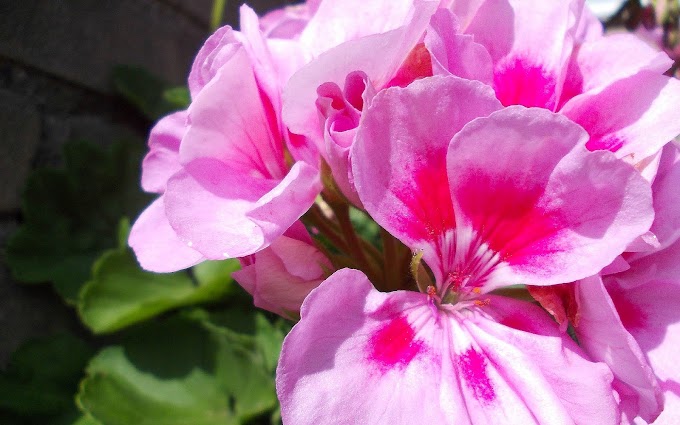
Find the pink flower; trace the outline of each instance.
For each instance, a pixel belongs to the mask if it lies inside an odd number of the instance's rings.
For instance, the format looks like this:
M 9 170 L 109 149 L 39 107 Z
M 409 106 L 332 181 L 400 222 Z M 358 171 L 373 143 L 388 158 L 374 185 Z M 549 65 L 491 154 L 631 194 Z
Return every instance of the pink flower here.
M 658 173 L 652 185 L 656 215 L 650 231 L 658 238 L 658 248 L 645 252 L 624 253 L 621 260 L 623 264 L 612 271 L 580 281 L 574 288 L 578 305 L 578 319 L 575 323 L 575 329 L 580 343 L 593 359 L 606 362 L 615 374 L 617 388 L 622 397 L 622 408 L 629 419 L 639 416 L 651 424 L 659 415 L 656 423 L 675 423 L 680 417 L 680 399 L 676 382 L 680 369 L 675 360 L 678 341 L 680 317 L 677 313 L 677 306 L 680 301 L 680 270 L 678 260 L 680 256 L 680 209 L 677 204 L 677 195 L 680 182 L 680 156 L 677 146 L 670 144 L 664 148 Z
M 267 248 L 250 256 L 241 259 L 242 269 L 232 274 L 234 279 L 253 295 L 255 305 L 262 308 L 290 318 L 298 317 L 301 304 L 310 291 L 318 286 L 326 275 L 333 270 L 333 266 L 323 253 L 317 249 L 302 223 L 297 222 Z
M 475 63 L 479 74 L 486 76 L 489 68 L 492 72 L 490 82 L 502 104 L 542 107 L 563 114 L 586 129 L 590 136 L 587 145 L 590 150 L 606 149 L 616 152 L 617 157 L 636 163 L 658 152 L 663 145 L 680 133 L 680 121 L 676 120 L 674 106 L 680 102 L 680 82 L 662 75 L 674 63 L 667 55 L 652 48 L 632 34 L 618 34 L 603 36 L 601 26 L 579 0 L 563 1 L 488 0 L 454 2 L 454 13 L 465 4 L 475 4 L 461 16 L 450 15 L 448 26 L 474 37 L 474 41 L 489 52 L 488 63 L 480 55 Z M 442 15 L 438 21 L 432 23 L 425 41 L 432 54 L 435 73 L 461 74 L 459 69 L 448 64 L 447 59 L 460 52 Z
M 152 132 L 150 139 L 151 151 L 145 160 L 143 181 L 146 189 L 164 193 L 140 217 L 132 229 L 130 243 L 143 267 L 150 270 L 165 272 L 187 267 L 205 259 L 220 259 L 246 256 L 263 249 L 288 229 L 311 205 L 320 190 L 320 182 L 316 165 L 298 161 L 288 167 L 284 157 L 285 130 L 279 118 L 281 82 L 278 70 L 286 68 L 270 54 L 257 28 L 252 21 L 254 13 L 244 8 L 244 33 L 237 34 L 227 27 L 220 29 L 208 39 L 194 62 L 189 80 L 192 102 L 188 110 L 165 118 Z
M 653 218 L 649 185 L 633 167 L 617 160 L 611 152 L 589 152 L 584 146 L 587 135 L 577 124 L 545 110 L 520 107 L 502 108 L 489 86 L 455 77 L 433 77 L 414 82 L 406 88 L 390 88 L 376 95 L 363 117 L 350 156 L 358 194 L 368 213 L 384 228 L 413 250 L 421 252 L 436 281 L 428 287 L 419 282 L 422 293 L 403 291 L 377 293 L 362 274 L 346 270 L 338 272 L 309 295 L 301 310 L 302 319 L 284 342 L 277 383 L 284 421 L 297 424 L 318 423 L 325 417 L 338 417 L 338 423 L 522 423 L 531 422 L 619 423 L 608 369 L 585 359 L 581 350 L 541 311 L 527 303 L 487 294 L 491 290 L 517 284 L 550 285 L 575 280 L 598 272 L 649 227 Z M 323 411 L 312 408 L 323 403 Z

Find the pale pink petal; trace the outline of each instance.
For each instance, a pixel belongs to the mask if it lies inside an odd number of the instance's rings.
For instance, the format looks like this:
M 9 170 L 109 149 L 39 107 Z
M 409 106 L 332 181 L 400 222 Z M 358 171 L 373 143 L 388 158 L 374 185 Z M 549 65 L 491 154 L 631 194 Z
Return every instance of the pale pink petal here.
M 675 281 L 680 274 L 680 241 L 678 238 L 673 244 L 658 251 L 627 254 L 623 254 L 630 265 L 630 269 L 623 273 L 617 274 L 616 277 L 621 286 L 628 288 L 633 288 L 641 285 L 648 281 L 655 279 Z
M 448 150 L 447 165 L 455 213 L 458 238 L 466 241 L 445 267 L 450 271 L 459 270 L 459 265 L 470 273 L 469 257 L 473 252 L 498 266 L 487 279 L 486 290 L 498 285 L 520 284 L 543 285 L 570 282 L 596 273 L 615 259 L 630 242 L 649 228 L 653 218 L 650 186 L 634 168 L 617 159 L 609 152 L 588 152 L 583 146 L 587 136 L 582 129 L 564 117 L 542 109 L 528 109 L 518 106 L 507 108 L 471 122 L 454 136 Z M 476 275 L 486 270 L 474 267 Z
M 191 241 L 194 248 L 210 259 L 242 257 L 263 249 L 279 236 L 310 207 L 321 188 L 317 170 L 303 163 L 296 163 L 282 181 L 264 179 L 246 174 L 215 159 L 205 158 L 195 160 L 185 165 L 184 170 L 173 177 L 168 183 L 166 194 L 166 208 L 170 224 L 184 240 Z
M 617 279 L 607 279 L 607 286 L 620 317 L 627 330 L 633 335 L 646 355 L 648 360 L 660 382 L 666 398 L 665 409 L 654 423 L 662 425 L 676 423 L 680 416 L 680 364 L 677 359 L 677 351 L 680 344 L 680 288 L 677 274 L 672 281 L 654 280 L 632 289 L 625 290 L 618 286 Z
M 579 320 L 575 328 L 580 345 L 590 356 L 593 360 L 604 362 L 610 367 L 616 378 L 630 387 L 635 393 L 636 403 L 639 409 L 636 413 L 649 422 L 653 421 L 659 414 L 663 407 L 663 393 L 643 352 L 633 336 L 626 330 L 612 301 L 599 276 L 594 276 L 578 282 L 576 289 L 579 306 Z
M 680 81 L 649 71 L 642 71 L 630 77 L 618 81 L 601 90 L 576 96 L 565 104 L 561 112 L 586 130 L 591 137 L 586 146 L 591 150 L 611 150 L 620 158 L 631 156 L 633 161 L 641 160 L 657 152 L 665 144 L 680 133 L 680 122 L 677 118 L 677 106 L 680 102 Z
M 411 248 L 424 250 L 424 258 L 439 280 L 442 272 L 441 257 L 446 255 L 442 250 L 450 251 L 449 233 L 456 227 L 447 181 L 446 150 L 452 137 L 469 121 L 499 109 L 500 105 L 489 87 L 476 81 L 470 81 L 451 76 L 441 76 L 416 81 L 406 88 L 392 88 L 379 93 L 363 117 L 351 155 L 354 183 L 365 208 L 379 224 Z
M 373 0 L 369 2 L 361 0 L 324 0 L 320 5 L 318 9 L 301 34 L 299 40 L 314 57 L 328 50 L 345 42 L 369 35 L 382 33 L 404 26 L 413 12 L 413 1 Z
M 477 80 L 490 85 L 493 80 L 493 65 L 490 55 L 481 44 L 475 43 L 472 36 L 459 34 L 458 24 L 455 16 L 445 9 L 440 9 L 433 16 L 426 34 L 424 42 L 432 57 L 432 66 L 434 75 L 441 75 L 452 74 L 463 78 Z
M 440 7 L 449 9 L 460 21 L 461 29 L 464 31 L 468 26 L 480 9 L 487 3 L 494 3 L 493 1 L 485 0 L 442 0 L 440 6 Z M 488 8 L 493 8 L 497 10 L 499 8 L 500 2 L 496 2 L 496 4 L 485 6 Z M 507 0 L 503 2 L 507 4 Z
M 148 142 L 149 150 L 144 159 L 142 165 L 142 171 L 141 184 L 143 189 L 148 192 L 159 193 L 164 193 L 167 181 L 171 176 L 181 169 L 179 158 L 179 149 L 182 138 L 186 130 L 188 113 L 185 111 L 180 111 L 162 118 L 151 130 Z
M 303 301 L 310 291 L 319 285 L 323 279 L 325 272 L 333 269 L 329 260 L 309 242 L 285 235 L 278 238 L 267 248 L 247 258 L 242 269 L 232 274 L 233 278 L 243 286 L 247 291 L 253 295 L 255 305 L 262 308 L 284 316 L 289 316 L 298 312 Z M 305 239 L 311 239 L 307 233 Z
M 574 30 L 574 39 L 577 44 L 581 44 L 585 42 L 599 39 L 603 34 L 603 25 L 597 17 L 588 7 L 583 7 L 585 2 L 580 0 L 571 4 L 575 7 L 574 8 L 577 15 L 580 10 L 580 15 L 577 26 Z
M 486 47 L 494 61 L 494 87 L 500 101 L 505 105 L 537 106 L 553 110 L 557 106 L 564 76 L 573 45 L 573 37 L 567 35 L 576 20 L 570 1 L 518 0 L 508 0 L 511 10 L 504 1 L 494 10 L 490 10 L 492 5 L 484 5 L 478 12 L 466 32 L 475 36 L 475 41 Z M 510 35 L 505 35 L 509 28 L 514 28 Z
M 652 186 L 654 201 L 655 219 L 650 230 L 656 237 L 662 248 L 670 245 L 680 238 L 680 203 L 678 199 L 680 192 L 680 151 L 674 143 L 669 143 L 664 147 L 658 171 Z
M 452 305 L 442 305 L 440 310 L 432 309 L 426 295 L 413 292 L 378 293 L 362 273 L 346 269 L 335 273 L 308 296 L 302 307 L 301 320 L 285 339 L 277 373 L 277 388 L 284 422 L 302 425 L 325 423 L 330 416 L 338 424 L 426 423 L 433 424 L 517 424 L 541 423 L 615 424 L 618 416 L 611 388 L 611 374 L 604 365 L 591 363 L 582 357 L 576 345 L 566 337 L 558 335 L 549 317 L 528 303 L 512 302 L 505 308 L 550 336 L 530 333 L 499 324 L 479 308 L 456 310 Z M 489 306 L 491 315 L 507 318 L 508 314 L 496 312 Z M 490 306 L 506 302 L 494 296 Z
M 433 2 L 423 2 L 416 7 L 414 16 L 406 25 L 389 32 L 361 38 L 344 43 L 322 54 L 292 76 L 283 92 L 283 121 L 293 133 L 306 136 L 319 146 L 319 150 L 323 151 L 323 123 L 320 123 L 316 107 L 317 89 L 322 83 L 331 82 L 343 87 L 347 75 L 355 71 L 361 71 L 366 74 L 374 87 L 381 88 L 390 81 L 401 65 L 422 37 L 436 6 Z M 376 60 L 376 52 L 380 52 L 380 60 Z
M 205 260 L 202 254 L 192 249 L 190 245 L 179 238 L 170 225 L 166 216 L 164 201 L 164 196 L 162 195 L 144 210 L 135 222 L 131 230 L 128 241 L 135 254 L 140 265 L 146 270 L 161 273 L 173 272 L 190 267 Z
M 198 53 L 192 65 L 188 80 L 188 84 L 192 99 L 196 97 L 201 90 L 215 75 L 222 65 L 229 61 L 240 45 L 236 39 L 232 28 L 228 26 L 224 26 L 215 31 L 206 41 Z
M 582 44 L 572 58 L 575 68 L 571 69 L 568 78 L 572 79 L 577 78 L 580 87 L 575 95 L 593 90 L 600 90 L 618 80 L 629 77 L 643 70 L 651 71 L 660 75 L 669 69 L 673 62 L 666 54 L 655 49 L 632 34 L 614 34 Z M 570 85 L 575 85 L 576 81 L 572 81 Z M 573 87 L 570 91 L 576 91 Z M 563 93 L 563 99 L 567 93 Z
M 290 39 L 297 38 L 304 29 L 318 7 L 318 4 L 312 5 L 310 1 L 305 4 L 298 4 L 285 6 L 268 12 L 260 18 L 260 26 L 264 35 L 268 38 Z
M 275 115 L 266 97 L 262 96 L 253 73 L 251 62 L 244 48 L 239 46 L 226 63 L 219 69 L 214 77 L 200 92 L 189 107 L 189 126 L 180 147 L 180 161 L 186 164 L 197 158 L 214 158 L 229 164 L 233 168 L 252 175 L 257 175 L 263 178 L 282 178 L 285 174 L 285 165 L 283 161 L 283 148 L 279 134 Z

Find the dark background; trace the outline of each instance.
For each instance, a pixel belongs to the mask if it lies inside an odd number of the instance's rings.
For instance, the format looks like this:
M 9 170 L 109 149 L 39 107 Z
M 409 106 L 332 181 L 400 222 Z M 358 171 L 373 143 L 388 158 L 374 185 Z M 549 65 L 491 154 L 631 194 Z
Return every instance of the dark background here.
M 133 135 L 145 140 L 149 124 L 115 93 L 111 80 L 112 69 L 117 65 L 132 65 L 142 67 L 173 85 L 185 84 L 193 57 L 210 33 L 209 24 L 213 0 L 0 0 L 0 369 L 5 363 L 10 353 L 25 340 L 67 328 L 77 327 L 76 318 L 54 293 L 49 285 L 26 286 L 15 282 L 7 269 L 4 252 L 8 238 L 17 228 L 21 220 L 21 193 L 31 169 L 48 165 L 59 165 L 62 145 L 69 140 L 82 139 L 106 146 L 118 139 Z M 242 1 L 227 1 L 224 22 L 238 27 L 238 9 Z M 283 0 L 254 0 L 249 3 L 259 14 L 291 1 Z

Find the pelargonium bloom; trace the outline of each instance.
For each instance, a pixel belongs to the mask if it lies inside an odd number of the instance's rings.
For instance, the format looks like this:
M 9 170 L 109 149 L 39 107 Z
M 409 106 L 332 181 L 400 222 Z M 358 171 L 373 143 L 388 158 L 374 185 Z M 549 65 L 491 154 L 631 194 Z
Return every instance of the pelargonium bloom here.
M 261 250 L 282 234 L 310 207 L 321 188 L 317 165 L 297 160 L 290 166 L 286 163 L 284 145 L 285 131 L 280 118 L 280 82 L 277 65 L 262 41 L 260 31 L 246 26 L 244 33 L 238 35 L 228 27 L 220 29 L 208 39 L 194 62 L 189 80 L 192 102 L 187 111 L 178 113 L 162 120 L 150 137 L 151 151 L 145 160 L 143 181 L 146 189 L 163 194 L 142 215 L 131 230 L 130 243 L 143 267 L 150 270 L 166 272 L 188 267 L 204 259 L 221 259 L 245 256 Z M 161 134 L 166 123 L 173 123 L 171 134 Z M 253 15 L 246 9 L 244 13 L 246 24 Z
M 448 34 L 447 26 L 474 37 L 474 41 L 488 50 L 490 63 L 476 64 L 480 69 L 492 69 L 491 83 L 502 104 L 542 107 L 565 115 L 586 129 L 590 136 L 586 146 L 591 150 L 606 149 L 635 163 L 655 154 L 670 140 L 680 132 L 680 122 L 676 119 L 674 106 L 680 102 L 680 81 L 662 75 L 674 64 L 670 58 L 631 34 L 603 35 L 601 25 L 586 8 L 583 0 L 555 1 L 485 0 L 476 2 L 453 2 L 452 11 L 460 15 L 450 15 L 448 26 L 440 16 L 440 22 L 429 29 L 425 42 L 432 52 L 435 73 L 457 73 L 457 68 L 448 66 L 444 54 L 453 55 L 457 53 L 456 43 Z
M 675 423 L 680 417 L 680 399 L 677 394 L 676 378 L 680 370 L 675 360 L 677 346 L 676 329 L 678 321 L 677 304 L 680 300 L 680 286 L 678 262 L 680 245 L 679 240 L 680 209 L 677 205 L 677 196 L 680 183 L 680 155 L 677 146 L 671 143 L 664 148 L 658 172 L 652 187 L 656 214 L 651 230 L 658 239 L 658 248 L 643 252 L 624 253 L 616 268 L 607 268 L 598 275 L 580 281 L 573 287 L 577 309 L 573 324 L 580 343 L 593 359 L 606 362 L 613 371 L 622 401 L 622 409 L 628 418 L 640 417 L 650 423 L 659 416 L 657 423 Z
M 420 250 L 435 279 L 431 285 L 379 294 L 361 273 L 347 270 L 337 272 L 308 296 L 302 307 L 301 320 L 285 340 L 276 381 L 285 422 L 300 424 L 320 423 L 330 416 L 338 423 L 620 423 L 609 368 L 589 361 L 581 349 L 555 325 L 546 313 L 528 303 L 487 293 L 514 284 L 550 285 L 578 279 L 599 272 L 650 226 L 653 218 L 650 186 L 634 168 L 605 151 L 589 152 L 584 146 L 588 136 L 577 124 L 543 109 L 518 107 L 502 108 L 490 86 L 454 77 L 433 77 L 414 82 L 405 88 L 390 88 L 376 95 L 363 117 L 350 155 L 357 191 L 366 210 L 383 227 L 416 252 Z

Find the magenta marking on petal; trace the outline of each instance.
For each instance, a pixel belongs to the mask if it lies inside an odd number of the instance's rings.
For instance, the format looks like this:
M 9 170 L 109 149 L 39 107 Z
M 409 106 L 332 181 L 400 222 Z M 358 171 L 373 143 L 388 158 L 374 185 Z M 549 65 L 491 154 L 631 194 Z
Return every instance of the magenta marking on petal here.
M 533 64 L 523 57 L 516 57 L 508 60 L 502 65 L 497 68 L 494 74 L 494 86 L 498 100 L 505 106 L 514 105 L 522 105 L 528 107 L 540 107 L 553 110 L 556 102 L 556 78 L 540 66 Z
M 475 397 L 480 401 L 486 403 L 492 402 L 496 397 L 495 391 L 489 378 L 486 372 L 486 359 L 471 347 L 467 351 L 458 357 L 458 363 L 461 373 L 466 384 L 472 391 Z
M 555 236 L 559 229 L 564 227 L 561 218 L 554 213 L 544 210 L 537 205 L 538 200 L 543 192 L 543 187 L 537 186 L 532 188 L 522 187 L 510 175 L 505 181 L 495 181 L 481 173 L 470 173 L 470 178 L 462 185 L 457 194 L 457 199 L 461 207 L 472 221 L 473 227 L 494 252 L 499 252 L 504 260 L 514 265 L 532 267 L 532 264 L 524 264 L 527 256 L 539 257 L 544 253 L 549 253 L 558 248 Z
M 444 162 L 445 154 L 433 153 L 429 155 L 432 160 L 421 168 L 414 171 L 414 187 L 405 187 L 396 193 L 400 199 L 411 211 L 414 216 L 403 219 L 399 231 L 408 234 L 413 240 L 421 240 L 438 241 L 446 231 L 455 228 L 455 219 L 448 182 L 446 166 Z
M 586 144 L 586 148 L 591 151 L 602 150 L 607 150 L 613 152 L 617 151 L 624 145 L 625 141 L 615 135 L 605 135 L 607 136 L 599 137 L 595 136 L 590 138 L 590 139 Z
M 410 363 L 413 358 L 421 352 L 424 347 L 422 341 L 415 341 L 415 332 L 404 316 L 392 320 L 377 330 L 371 337 L 369 343 L 369 359 L 374 362 L 384 371 L 397 367 L 402 367 Z
M 629 330 L 634 329 L 642 329 L 646 327 L 647 317 L 644 311 L 616 292 L 612 292 L 610 295 L 614 304 L 621 321 L 625 328 Z

